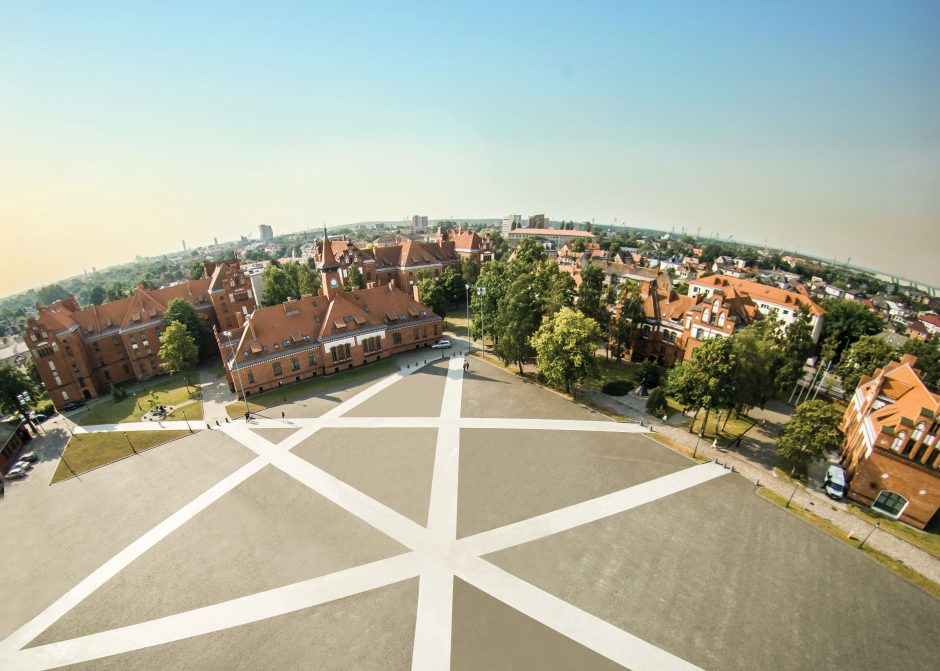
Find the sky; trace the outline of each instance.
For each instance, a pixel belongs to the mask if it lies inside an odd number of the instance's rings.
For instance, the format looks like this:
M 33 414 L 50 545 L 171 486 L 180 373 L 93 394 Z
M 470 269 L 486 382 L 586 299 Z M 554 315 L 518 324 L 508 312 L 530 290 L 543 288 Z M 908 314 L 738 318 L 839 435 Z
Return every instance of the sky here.
M 141 256 L 158 254 L 251 234 L 264 222 L 278 233 L 369 220 L 398 220 L 420 212 L 432 218 L 500 217 L 512 213 L 718 235 L 851 262 L 940 286 L 940 3 L 934 1 L 628 2 L 317 3 L 0 1 L 0 227 L 10 248 L 0 266 L 0 296 Z

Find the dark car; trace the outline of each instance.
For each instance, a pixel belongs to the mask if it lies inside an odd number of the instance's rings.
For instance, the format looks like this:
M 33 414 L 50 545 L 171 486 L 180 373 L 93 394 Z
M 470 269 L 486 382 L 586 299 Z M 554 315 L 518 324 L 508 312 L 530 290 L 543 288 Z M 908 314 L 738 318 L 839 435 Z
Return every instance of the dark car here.
M 78 409 L 84 406 L 84 402 L 80 401 L 68 401 L 62 408 L 63 411 L 70 411 Z

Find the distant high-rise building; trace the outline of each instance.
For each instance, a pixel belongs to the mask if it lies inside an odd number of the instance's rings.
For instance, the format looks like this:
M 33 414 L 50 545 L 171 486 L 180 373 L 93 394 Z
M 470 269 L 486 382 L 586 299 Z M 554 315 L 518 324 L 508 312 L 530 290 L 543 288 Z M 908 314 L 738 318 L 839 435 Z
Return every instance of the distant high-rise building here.
M 182 240 L 182 247 L 183 251 L 185 251 L 187 250 L 186 241 L 184 240 Z
M 544 214 L 537 214 L 529 217 L 528 222 L 528 228 L 533 228 L 544 229 L 548 228 L 549 221 Z
M 502 219 L 501 233 L 502 237 L 506 238 L 511 230 L 520 226 L 521 224 L 521 215 L 515 214 L 511 215 L 508 215 Z
M 213 245 L 216 246 L 218 245 L 218 242 L 217 237 L 214 237 L 213 240 Z
M 259 225 L 259 236 L 261 241 L 267 241 L 273 239 L 274 236 L 272 227 L 269 225 Z
M 419 229 L 427 229 L 428 223 L 428 217 L 420 215 L 413 215 L 411 219 L 412 225 L 412 231 Z

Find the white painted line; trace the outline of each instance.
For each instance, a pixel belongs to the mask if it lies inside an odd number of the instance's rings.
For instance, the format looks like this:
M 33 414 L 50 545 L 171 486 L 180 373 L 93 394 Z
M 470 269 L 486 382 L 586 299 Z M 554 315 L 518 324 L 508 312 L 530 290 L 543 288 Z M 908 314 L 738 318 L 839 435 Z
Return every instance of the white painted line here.
M 462 428 L 471 429 L 492 429 L 505 430 L 514 429 L 537 430 L 566 431 L 583 431 L 629 433 L 649 433 L 648 429 L 634 423 L 624 423 L 609 421 L 575 420 L 534 419 L 520 418 L 469 418 L 465 417 L 460 420 Z
M 87 426 L 73 425 L 73 433 L 80 434 L 104 432 L 139 431 L 186 431 L 191 428 L 193 432 L 205 430 L 206 425 L 204 421 L 191 419 L 188 426 L 185 420 L 176 420 L 160 422 L 133 422 L 89 425 Z
M 27 644 L 73 608 L 85 598 L 143 554 L 210 505 L 263 468 L 266 464 L 264 459 L 256 458 L 226 477 L 151 529 L 97 569 L 38 615 L 0 643 L 0 651 L 5 652 L 18 649 Z
M 481 556 L 571 529 L 645 504 L 677 493 L 731 472 L 713 462 L 695 466 L 625 489 L 492 530 L 483 532 L 461 539 L 457 544 L 470 555 Z
M 427 541 L 424 528 L 396 511 L 378 502 L 367 495 L 278 445 L 274 445 L 242 426 L 229 429 L 230 434 L 269 463 L 393 539 L 413 550 L 423 546 Z
M 479 558 L 474 558 L 456 570 L 457 576 L 517 610 L 597 653 L 634 671 L 701 671 L 698 667 L 556 597 Z
M 361 392 L 323 414 L 322 418 L 327 419 L 334 418 L 352 410 L 393 384 L 407 376 L 407 373 L 403 373 L 399 371 L 388 376 L 380 380 Z
M 42 669 L 88 661 L 228 629 L 318 605 L 392 584 L 417 576 L 420 562 L 412 552 L 301 582 L 138 624 L 23 650 L 8 658 L 11 668 L 25 671 Z M 311 631 L 310 636 L 315 637 L 317 632 Z
M 420 578 L 415 635 L 413 647 L 412 671 L 445 671 L 450 668 L 452 629 L 453 573 L 449 568 L 437 567 L 423 571 Z

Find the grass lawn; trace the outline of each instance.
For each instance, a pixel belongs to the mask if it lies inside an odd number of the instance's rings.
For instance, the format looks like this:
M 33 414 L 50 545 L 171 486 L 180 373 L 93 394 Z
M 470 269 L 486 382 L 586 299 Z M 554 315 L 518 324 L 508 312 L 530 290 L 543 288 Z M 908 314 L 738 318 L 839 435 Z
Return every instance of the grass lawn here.
M 940 534 L 922 531 L 898 521 L 872 513 L 856 505 L 849 503 L 848 508 L 852 514 L 870 523 L 880 523 L 880 529 L 924 550 L 936 557 L 940 558 Z
M 92 469 L 118 460 L 133 455 L 129 439 L 134 449 L 140 452 L 183 436 L 189 435 L 189 431 L 136 431 L 127 433 L 127 439 L 122 432 L 109 432 L 81 434 L 72 437 L 67 445 L 63 456 L 74 471 L 79 475 Z M 52 483 L 71 478 L 72 474 L 61 459 L 52 478 Z
M 186 387 L 184 376 L 178 375 L 159 379 L 136 390 L 137 398 L 132 395 L 125 399 L 115 402 L 110 396 L 105 398 L 90 408 L 80 416 L 78 423 L 84 426 L 90 425 L 141 421 L 142 415 L 150 410 L 152 400 L 154 405 L 178 405 L 189 400 L 201 400 L 199 387 Z M 202 402 L 189 404 L 184 410 L 189 419 L 202 419 Z M 181 414 L 174 413 L 174 419 L 182 419 Z
M 862 550 L 869 557 L 935 597 L 940 599 L 940 585 L 923 576 L 906 565 L 866 545 Z M 858 549 L 863 539 L 850 539 L 845 531 L 828 521 L 818 517 L 801 507 L 791 504 L 789 510 L 802 519 L 853 547 Z M 758 493 L 765 498 L 785 508 L 786 499 L 764 487 L 760 487 Z
M 702 432 L 704 438 L 711 440 L 718 439 L 720 445 L 726 445 L 730 443 L 756 423 L 745 415 L 738 417 L 733 417 L 725 423 L 726 412 L 719 415 L 715 410 L 710 413 L 704 431 L 701 430 L 706 411 L 702 410 L 695 422 L 694 433 Z M 683 406 L 670 397 L 667 401 L 670 415 L 683 411 Z M 688 429 L 693 418 L 689 417 L 685 425 Z
M 583 381 L 583 386 L 596 391 L 601 391 L 604 384 L 619 380 L 625 380 L 635 387 L 637 383 L 636 378 L 639 365 L 627 360 L 618 361 L 612 357 L 608 360 L 603 356 L 597 356 L 598 373 L 597 377 Z
M 303 400 L 323 391 L 366 379 L 382 377 L 397 370 L 397 364 L 390 358 L 326 376 L 315 377 L 258 395 L 248 397 L 250 412 L 258 412 L 278 405 L 287 401 Z M 245 402 L 240 400 L 227 404 L 226 410 L 230 418 L 236 418 L 244 416 Z

